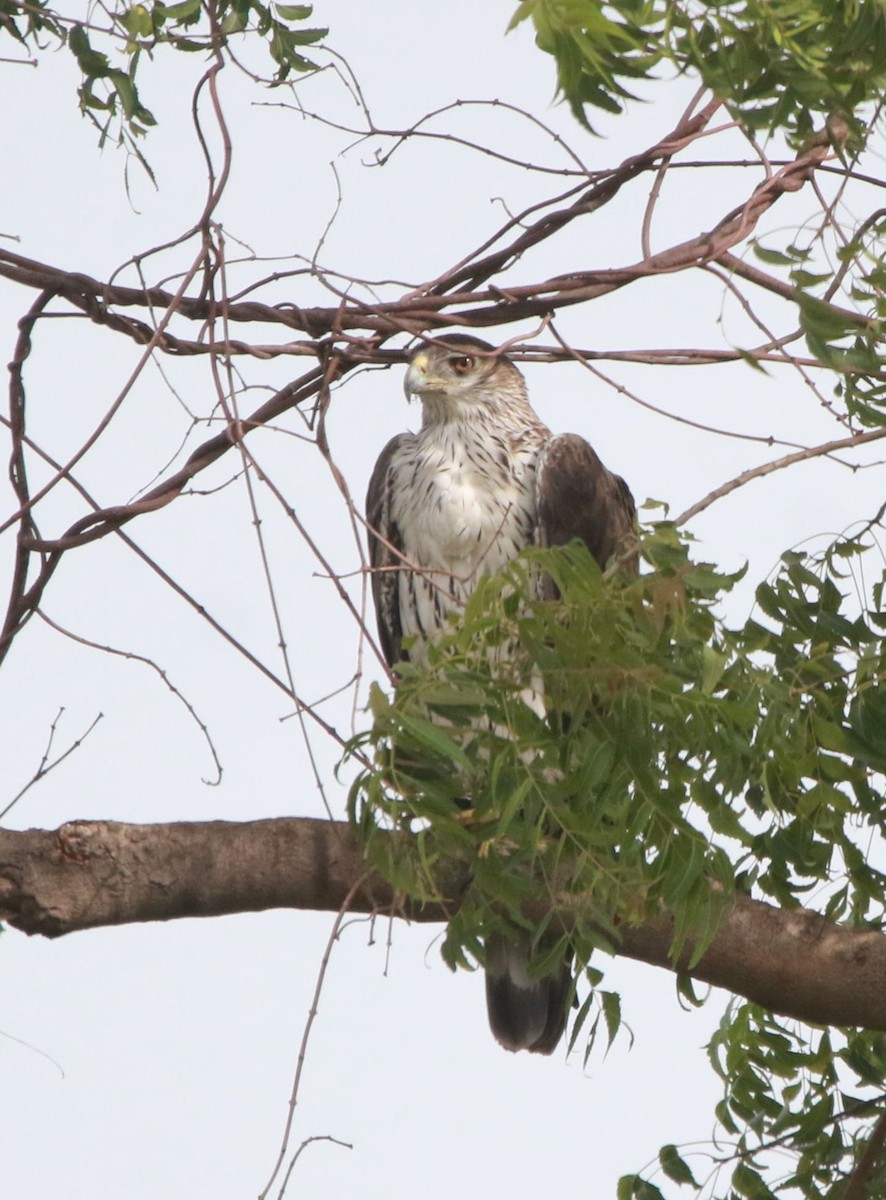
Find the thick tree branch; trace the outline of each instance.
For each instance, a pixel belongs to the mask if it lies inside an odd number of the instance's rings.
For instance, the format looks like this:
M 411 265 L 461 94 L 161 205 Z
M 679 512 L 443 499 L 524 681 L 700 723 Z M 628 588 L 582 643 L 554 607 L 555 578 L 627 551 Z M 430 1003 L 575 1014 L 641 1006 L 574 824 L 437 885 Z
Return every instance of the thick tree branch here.
M 24 932 L 52 937 L 100 926 L 265 910 L 280 907 L 338 912 L 357 882 L 366 875 L 350 906 L 354 912 L 391 912 L 420 922 L 445 920 L 441 906 L 398 906 L 388 884 L 366 873 L 361 853 L 347 824 L 304 818 L 280 818 L 246 823 L 211 822 L 138 825 L 96 821 L 74 821 L 55 831 L 0 831 L 0 918 Z M 715 938 L 699 964 L 688 971 L 695 979 L 736 992 L 781 1014 L 821 1024 L 854 1025 L 886 1031 L 886 934 L 843 928 L 806 909 L 781 910 L 763 902 L 737 895 L 728 905 Z M 672 920 L 667 914 L 640 927 L 621 929 L 621 954 L 671 970 Z M 454 909 L 465 880 L 455 875 L 446 884 Z
M 711 229 L 637 263 L 614 269 L 587 269 L 549 279 L 504 288 L 487 283 L 575 220 L 593 214 L 615 197 L 622 186 L 676 153 L 700 135 L 720 102 L 713 101 L 700 113 L 681 122 L 668 136 L 599 179 L 567 206 L 552 208 L 502 246 L 483 255 L 481 251 L 503 239 L 518 222 L 513 219 L 488 242 L 434 280 L 391 300 L 364 302 L 350 294 L 334 307 L 301 307 L 295 303 L 272 305 L 252 300 L 226 303 L 226 321 L 280 324 L 316 339 L 356 330 L 374 338 L 459 325 L 490 327 L 546 314 L 600 297 L 645 277 L 672 273 L 721 259 L 733 246 L 751 236 L 760 218 L 782 195 L 801 189 L 831 152 L 827 134 L 816 135 L 798 156 L 759 184 L 744 203 L 730 211 Z M 179 317 L 203 323 L 214 315 L 216 300 L 211 297 L 177 297 L 160 287 L 139 289 L 97 280 L 85 274 L 67 271 L 0 249 L 0 277 L 61 296 L 92 319 L 142 341 L 153 339 L 159 349 L 175 353 L 183 346 L 179 339 L 164 340 L 165 336 L 141 322 L 109 312 L 109 306 L 168 309 L 173 305 Z

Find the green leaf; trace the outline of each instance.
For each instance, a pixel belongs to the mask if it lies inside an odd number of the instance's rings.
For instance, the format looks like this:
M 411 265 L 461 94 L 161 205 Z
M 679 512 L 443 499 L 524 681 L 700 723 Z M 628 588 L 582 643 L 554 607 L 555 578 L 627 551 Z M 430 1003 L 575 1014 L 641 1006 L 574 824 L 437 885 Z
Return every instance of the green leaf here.
M 777 1200 L 777 1199 L 762 1178 L 760 1172 L 741 1162 L 736 1167 L 732 1177 L 732 1186 L 740 1195 L 745 1197 L 749 1200 Z
M 677 978 L 676 982 L 678 995 L 687 1002 L 691 1008 L 699 1008 L 703 1006 L 706 998 L 697 996 L 692 978 L 683 971 L 677 973 Z
M 755 240 L 750 243 L 754 254 L 760 261 L 770 265 L 792 266 L 794 262 L 793 258 L 783 252 L 763 247 L 758 241 Z
M 665 1175 L 673 1181 L 679 1184 L 688 1184 L 696 1188 L 700 1186 L 695 1179 L 688 1165 L 680 1155 L 676 1146 L 668 1144 L 662 1147 L 659 1153 L 659 1163 Z
M 158 6 L 164 17 L 176 23 L 183 22 L 185 23 L 199 15 L 202 7 L 202 0 L 181 0 L 181 2 L 170 5 L 163 4 Z
M 274 7 L 280 18 L 285 21 L 293 21 L 297 22 L 307 19 L 312 15 L 313 9 L 313 5 L 285 5 L 275 3 Z
M 663 1194 L 658 1187 L 645 1180 L 637 1176 L 634 1186 L 634 1195 L 637 1200 L 664 1200 Z
M 152 37 L 154 32 L 151 12 L 144 5 L 137 4 L 116 18 L 132 38 L 147 38 Z
M 597 994 L 601 1004 L 608 1034 L 607 1050 L 611 1047 L 621 1026 L 621 1002 L 620 997 L 617 993 L 600 990 Z
M 107 75 L 109 68 L 109 61 L 107 56 L 92 49 L 87 32 L 82 24 L 73 24 L 68 35 L 68 44 L 76 58 L 81 71 L 90 79 L 99 78 Z
M 708 645 L 703 648 L 703 666 L 701 683 L 702 691 L 707 695 L 711 695 L 721 680 L 728 663 L 728 656 Z
M 620 1177 L 617 1186 L 617 1200 L 634 1200 L 636 1183 L 639 1178 L 636 1174 L 631 1174 Z
M 800 268 L 791 271 L 790 277 L 795 286 L 802 288 L 810 288 L 830 281 L 833 277 L 831 273 L 821 274 L 814 273 Z
M 428 719 L 401 712 L 397 716 L 400 726 L 410 734 L 419 747 L 465 768 L 470 768 L 470 763 L 460 745 L 456 742 L 437 725 Z

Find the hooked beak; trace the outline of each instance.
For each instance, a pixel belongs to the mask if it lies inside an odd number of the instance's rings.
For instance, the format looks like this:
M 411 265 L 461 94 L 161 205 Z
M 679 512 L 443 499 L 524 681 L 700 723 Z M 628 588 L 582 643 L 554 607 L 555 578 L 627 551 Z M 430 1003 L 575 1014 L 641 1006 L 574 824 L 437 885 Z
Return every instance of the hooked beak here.
M 404 390 L 408 401 L 412 400 L 414 396 L 420 395 L 422 391 L 426 390 L 429 382 L 427 373 L 428 363 L 428 355 L 422 352 L 416 355 L 409 364 L 404 381 Z

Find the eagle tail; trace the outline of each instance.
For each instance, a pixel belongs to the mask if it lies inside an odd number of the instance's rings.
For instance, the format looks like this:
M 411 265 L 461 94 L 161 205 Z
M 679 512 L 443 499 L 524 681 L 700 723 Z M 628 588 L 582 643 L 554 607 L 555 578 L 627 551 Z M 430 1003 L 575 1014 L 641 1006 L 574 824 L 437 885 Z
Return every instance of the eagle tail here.
M 554 1052 L 564 1032 L 569 1010 L 572 986 L 571 962 L 566 961 L 544 977 L 533 977 L 530 973 L 531 945 L 529 936 L 516 933 L 512 936 L 494 935 L 486 941 L 486 993 L 489 1024 L 498 1042 L 509 1051 L 525 1050 L 548 1055 Z M 546 948 L 543 940 L 540 949 Z

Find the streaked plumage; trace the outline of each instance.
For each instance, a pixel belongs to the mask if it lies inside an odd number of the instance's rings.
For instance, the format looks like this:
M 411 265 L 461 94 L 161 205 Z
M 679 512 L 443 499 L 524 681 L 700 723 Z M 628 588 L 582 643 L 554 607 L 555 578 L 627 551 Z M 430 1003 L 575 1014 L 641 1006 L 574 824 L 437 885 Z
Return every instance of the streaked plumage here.
M 396 435 L 382 451 L 371 478 L 367 499 L 372 586 L 382 649 L 390 666 L 407 657 L 402 638 L 432 638 L 450 612 L 460 611 L 482 574 L 497 571 L 528 545 L 554 546 L 580 537 L 602 566 L 616 553 L 634 526 L 634 504 L 625 482 L 605 468 L 589 444 L 577 435 L 554 436 L 531 409 L 523 375 L 510 360 L 487 343 L 468 335 L 445 335 L 418 349 L 411 358 L 405 384 L 407 395 L 421 397 L 423 416 L 420 432 Z M 515 933 L 514 939 L 495 938 L 487 946 L 487 1003 L 492 1031 L 506 1049 L 552 1053 L 562 1035 L 568 1013 L 570 964 L 538 980 L 528 976 L 529 941 Z

